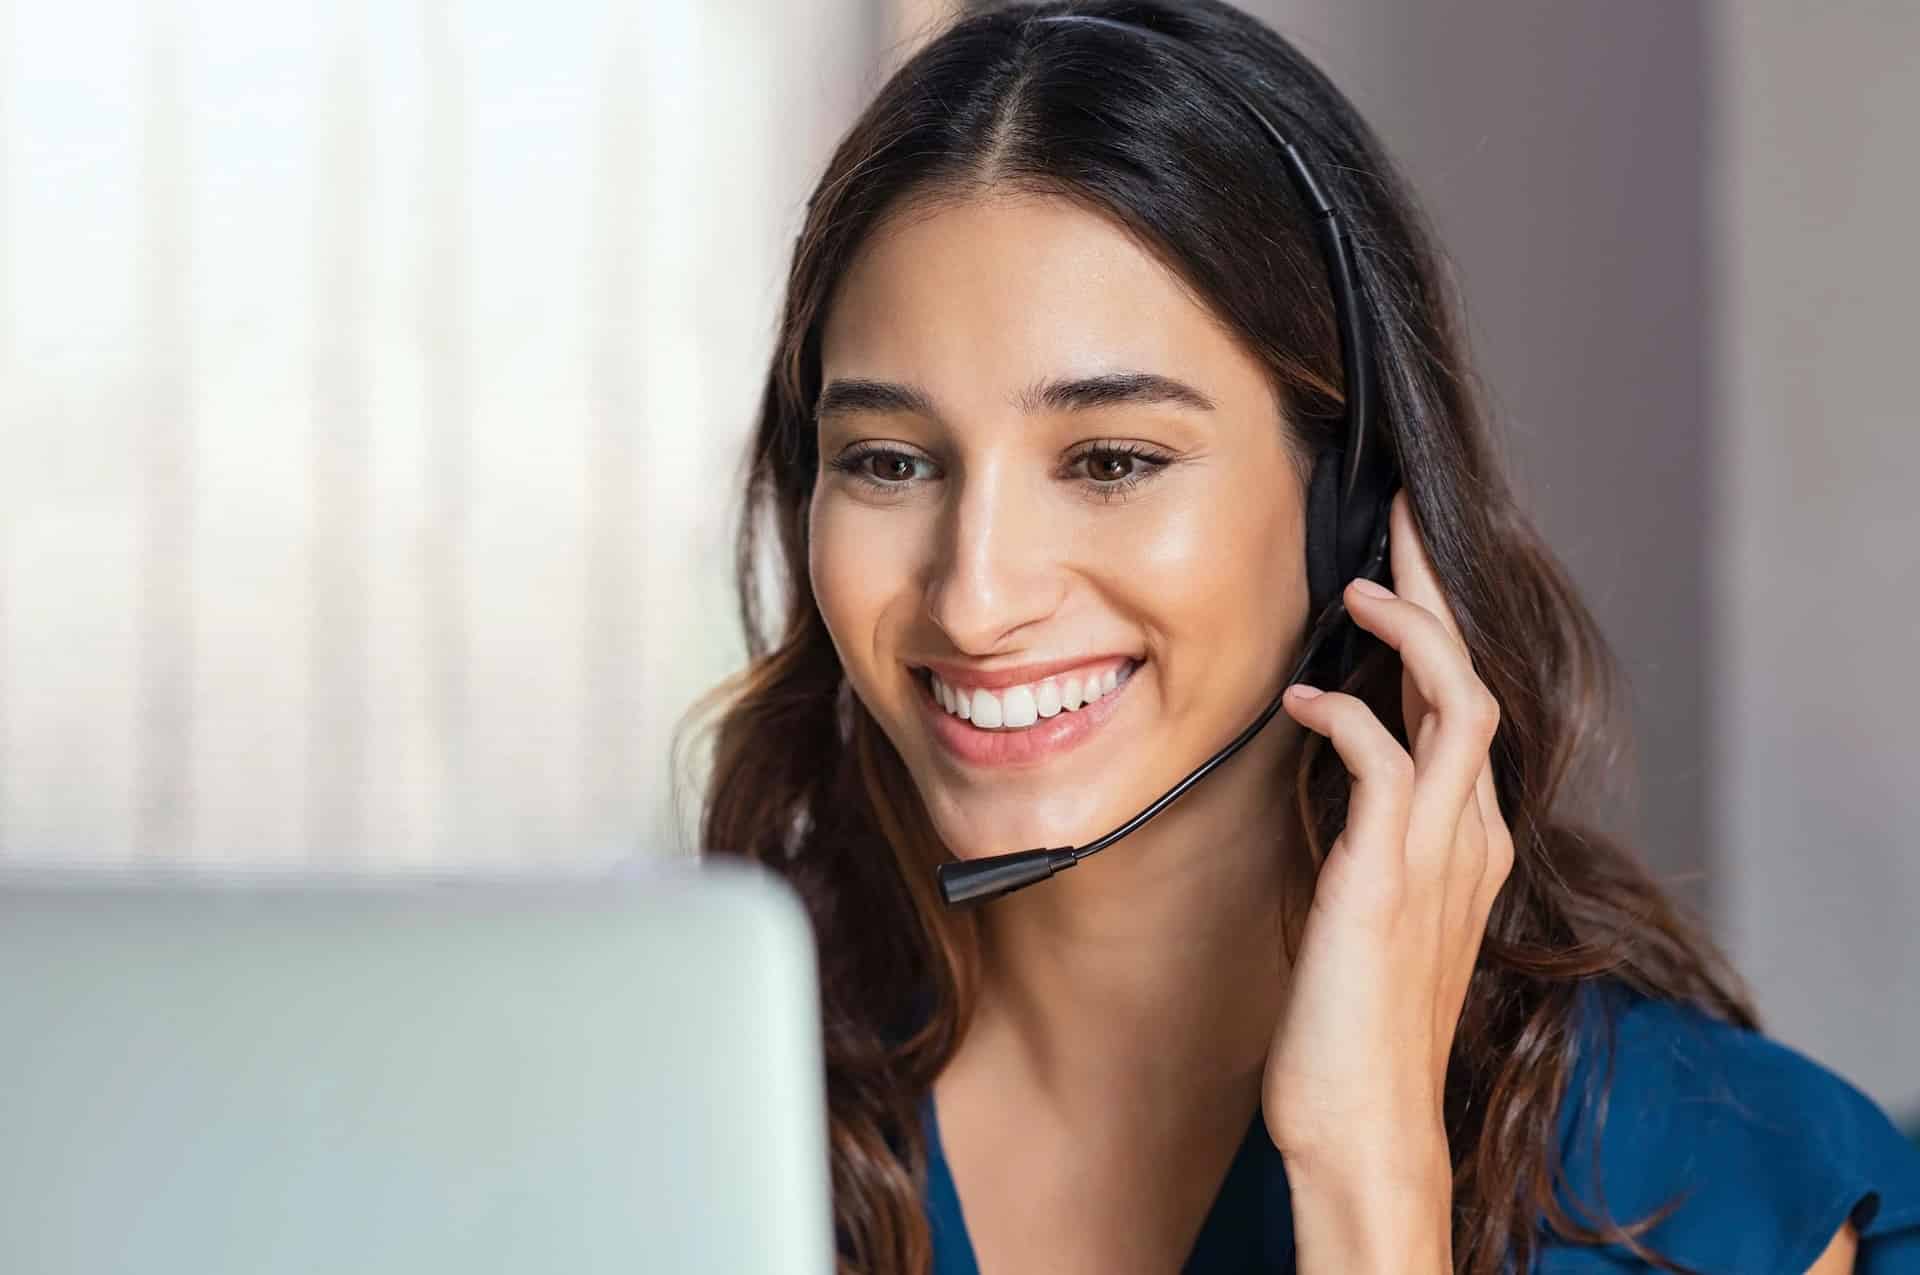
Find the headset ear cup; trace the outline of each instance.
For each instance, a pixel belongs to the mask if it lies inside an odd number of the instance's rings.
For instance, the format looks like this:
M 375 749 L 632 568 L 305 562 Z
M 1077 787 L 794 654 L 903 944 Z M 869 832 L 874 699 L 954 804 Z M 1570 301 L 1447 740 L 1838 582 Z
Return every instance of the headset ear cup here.
M 1344 469 L 1345 448 L 1336 447 L 1323 450 L 1316 460 L 1309 486 L 1306 516 L 1306 550 L 1310 605 L 1309 624 L 1317 619 L 1341 593 L 1347 582 L 1341 579 L 1338 552 L 1340 535 L 1339 482 Z

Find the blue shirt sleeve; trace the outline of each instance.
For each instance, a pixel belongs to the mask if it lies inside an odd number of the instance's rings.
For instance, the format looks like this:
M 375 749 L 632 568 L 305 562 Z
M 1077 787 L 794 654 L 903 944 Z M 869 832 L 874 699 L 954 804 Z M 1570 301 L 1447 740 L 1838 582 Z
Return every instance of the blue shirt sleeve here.
M 1725 1024 L 1690 1006 L 1647 998 L 1613 983 L 1586 989 L 1590 1011 L 1563 1105 L 1559 1132 L 1564 1179 L 1557 1197 L 1581 1216 L 1632 1223 L 1677 1196 L 1678 1208 L 1639 1238 L 1647 1247 L 1709 1275 L 1804 1275 L 1848 1217 L 1862 1234 L 1856 1275 L 1920 1275 L 1920 1153 L 1881 1109 L 1845 1079 L 1804 1055 L 1757 1032 Z M 1586 1275 L 1655 1269 L 1621 1245 L 1578 1246 L 1547 1231 L 1536 1271 L 1543 1275 Z M 1612 1088 L 1602 1104 L 1601 1087 L 1609 1072 L 1610 1035 Z

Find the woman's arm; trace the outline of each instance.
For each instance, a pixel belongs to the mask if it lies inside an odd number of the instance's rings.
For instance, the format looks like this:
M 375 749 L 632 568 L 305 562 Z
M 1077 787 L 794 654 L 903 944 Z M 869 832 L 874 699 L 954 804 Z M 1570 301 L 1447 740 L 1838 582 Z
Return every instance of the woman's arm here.
M 1809 1270 L 1806 1275 L 1851 1275 L 1855 1270 L 1855 1261 L 1858 1245 L 1858 1235 L 1850 1219 L 1843 1223 L 1824 1252 Z
M 1378 1172 L 1289 1178 L 1294 1227 L 1296 1268 L 1299 1272 L 1336 1271 L 1362 1275 L 1450 1275 L 1452 1268 L 1450 1229 L 1451 1195 L 1450 1172 L 1443 1142 L 1436 1163 L 1426 1181 L 1410 1179 L 1395 1185 Z M 1823 1269 L 1811 1275 L 1829 1275 Z

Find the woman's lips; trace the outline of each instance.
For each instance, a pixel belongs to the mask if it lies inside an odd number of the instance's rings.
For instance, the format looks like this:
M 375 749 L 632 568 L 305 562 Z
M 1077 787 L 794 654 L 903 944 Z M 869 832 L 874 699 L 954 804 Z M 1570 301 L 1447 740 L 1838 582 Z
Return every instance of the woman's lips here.
M 1116 688 L 1095 703 L 1037 721 L 1034 725 L 1016 730 L 979 728 L 951 713 L 935 700 L 926 677 L 915 677 L 920 705 L 935 738 L 960 761 L 977 766 L 1015 766 L 1043 761 L 1077 746 L 1109 720 L 1123 701 L 1141 665 L 1135 662 Z

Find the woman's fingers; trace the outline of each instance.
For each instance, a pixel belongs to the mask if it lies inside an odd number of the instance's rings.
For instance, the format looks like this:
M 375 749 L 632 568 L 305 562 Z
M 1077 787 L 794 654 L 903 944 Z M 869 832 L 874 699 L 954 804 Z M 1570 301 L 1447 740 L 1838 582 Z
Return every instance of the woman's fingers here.
M 1474 943 L 1477 951 L 1479 932 L 1483 927 L 1499 891 L 1510 874 L 1514 862 L 1515 850 L 1510 830 L 1500 806 L 1490 760 L 1476 784 L 1476 800 L 1486 839 L 1486 859 L 1475 901 L 1474 919 L 1476 936 Z
M 1301 724 L 1327 737 L 1353 779 L 1345 825 L 1322 872 L 1319 888 L 1347 894 L 1359 890 L 1368 909 L 1394 910 L 1399 904 L 1404 876 L 1409 811 L 1415 780 L 1414 762 L 1362 699 L 1342 693 L 1312 693 L 1310 688 L 1295 687 L 1285 696 L 1284 705 Z
M 1476 776 L 1472 800 L 1462 805 L 1457 836 L 1468 840 L 1481 850 L 1469 888 L 1455 891 L 1450 877 L 1446 911 L 1447 933 L 1460 935 L 1469 959 L 1477 949 L 1491 906 L 1512 867 L 1513 844 L 1498 803 L 1490 757 L 1483 757 Z M 1422 607 L 1438 620 L 1471 666 L 1471 654 L 1444 594 L 1415 520 L 1406 491 L 1396 493 L 1390 509 L 1390 539 L 1395 592 L 1404 600 Z M 1415 739 L 1431 706 L 1424 703 L 1410 671 L 1403 682 L 1403 701 L 1407 711 L 1409 740 Z M 1457 995 L 1463 1001 L 1468 970 L 1462 970 Z
M 1442 902 L 1441 911 L 1442 934 L 1459 935 L 1466 931 L 1473 917 L 1486 869 L 1487 853 L 1487 833 L 1476 781 L 1475 788 L 1467 794 L 1459 813 L 1453 835 L 1451 861 L 1441 875 Z M 1489 772 L 1483 762 L 1481 776 Z
M 1498 705 L 1476 675 L 1466 652 L 1454 639 L 1440 619 L 1425 608 L 1390 593 L 1382 598 L 1356 580 L 1346 590 L 1346 604 L 1354 621 L 1397 651 L 1405 670 L 1430 708 L 1410 742 L 1420 778 L 1410 815 L 1411 856 L 1446 856 L 1465 807 L 1471 803 L 1473 790 L 1498 723 Z
M 1390 530 L 1389 544 L 1393 590 L 1402 598 L 1420 605 L 1439 618 L 1454 640 L 1464 646 L 1458 627 L 1445 601 L 1425 547 L 1424 539 L 1415 522 L 1407 493 L 1403 488 L 1392 499 L 1389 512 Z M 1402 676 L 1403 717 L 1408 741 L 1417 741 L 1424 720 L 1431 708 L 1410 676 Z
M 1390 506 L 1390 560 L 1392 565 L 1393 591 L 1401 597 L 1426 609 L 1438 619 L 1455 642 L 1465 651 L 1466 646 L 1457 623 L 1443 595 L 1439 581 L 1412 513 L 1407 494 L 1403 489 L 1395 494 Z
M 1409 807 L 1407 854 L 1410 889 L 1425 895 L 1430 905 L 1407 922 L 1427 932 L 1440 958 L 1432 963 L 1435 1049 L 1448 1050 L 1484 929 L 1497 806 L 1493 798 L 1489 748 L 1499 723 L 1498 705 L 1473 668 L 1471 657 L 1441 592 L 1403 492 L 1395 497 L 1391 513 L 1395 592 L 1380 596 L 1357 581 L 1348 588 L 1345 601 L 1354 621 L 1398 651 L 1403 669 L 1402 695 L 1416 776 Z
M 1488 804 L 1494 791 L 1490 764 L 1483 766 L 1469 800 L 1464 804 L 1456 846 L 1458 861 L 1443 879 L 1442 921 L 1438 941 L 1446 958 L 1439 962 L 1439 982 L 1436 1007 L 1436 1026 L 1458 1023 L 1493 896 L 1505 871 L 1498 868 L 1494 841 L 1505 825 L 1495 825 L 1496 809 Z

